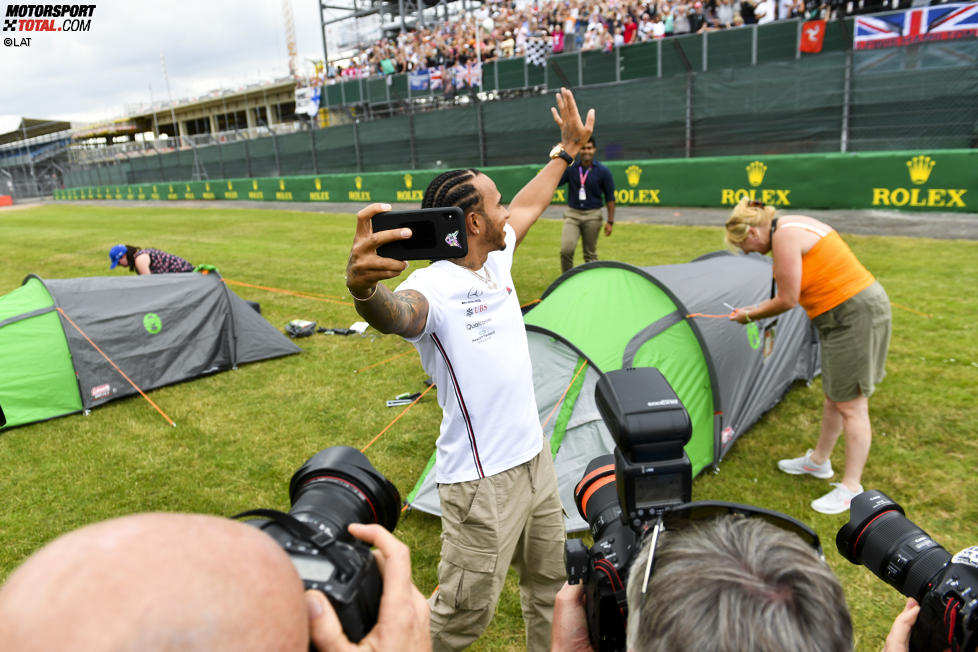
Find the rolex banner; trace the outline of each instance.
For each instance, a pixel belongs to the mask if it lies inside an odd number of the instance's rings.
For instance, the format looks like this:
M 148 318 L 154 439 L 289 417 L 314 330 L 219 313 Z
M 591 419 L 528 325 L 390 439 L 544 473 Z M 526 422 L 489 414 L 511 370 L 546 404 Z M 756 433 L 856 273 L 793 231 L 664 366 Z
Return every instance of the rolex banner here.
M 823 154 L 618 161 L 603 161 L 613 172 L 617 205 L 680 206 L 733 206 L 744 196 L 782 208 L 828 208 L 926 210 L 978 212 L 978 149 L 842 154 Z M 120 199 L 137 200 L 230 200 L 364 203 L 383 202 L 420 204 L 425 187 L 441 170 L 412 171 L 98 186 L 57 190 L 53 198 L 68 200 Z M 494 179 L 507 203 L 541 166 L 501 166 L 481 168 Z M 567 203 L 566 185 L 554 192 L 553 204 Z

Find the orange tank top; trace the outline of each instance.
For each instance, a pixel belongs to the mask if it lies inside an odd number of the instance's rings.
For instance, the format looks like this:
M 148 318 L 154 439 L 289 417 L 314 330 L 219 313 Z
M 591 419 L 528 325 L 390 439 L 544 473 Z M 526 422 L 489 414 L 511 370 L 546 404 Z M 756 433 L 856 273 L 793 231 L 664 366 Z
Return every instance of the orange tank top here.
M 824 231 L 803 223 L 787 223 L 778 225 L 780 228 L 791 227 L 804 229 L 822 236 L 802 258 L 802 275 L 799 302 L 812 319 L 851 298 L 874 283 L 876 279 L 858 260 L 836 231 Z

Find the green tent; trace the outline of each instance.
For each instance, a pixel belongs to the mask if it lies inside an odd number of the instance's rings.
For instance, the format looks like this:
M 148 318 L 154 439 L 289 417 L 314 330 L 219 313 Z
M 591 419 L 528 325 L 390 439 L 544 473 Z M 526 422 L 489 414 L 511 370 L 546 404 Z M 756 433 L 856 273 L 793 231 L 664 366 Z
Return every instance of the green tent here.
M 810 381 L 819 370 L 819 349 L 816 333 L 803 309 L 797 307 L 775 319 L 765 319 L 745 326 L 729 321 L 727 304 L 741 306 L 758 304 L 770 295 L 772 280 L 771 259 L 759 255 L 739 256 L 717 251 L 686 264 L 643 267 L 605 260 L 576 267 L 557 279 L 524 317 L 534 376 L 534 390 L 540 421 L 554 457 L 569 531 L 586 528 L 574 504 L 573 489 L 591 458 L 614 451 L 614 443 L 600 416 L 594 398 L 594 385 L 602 373 L 622 368 L 655 367 L 663 374 L 689 413 L 694 431 L 686 449 L 695 473 L 717 465 L 736 439 L 777 403 L 796 380 Z M 430 473 L 426 473 L 407 499 L 412 506 L 438 514 L 437 492 Z
M 144 391 L 228 369 L 240 364 L 299 352 L 298 348 L 243 300 L 228 289 L 218 275 L 190 273 L 118 277 L 101 277 L 45 280 L 30 274 L 20 287 L 0 297 L 0 406 L 10 427 L 91 409 L 108 401 L 137 393 L 126 377 Z

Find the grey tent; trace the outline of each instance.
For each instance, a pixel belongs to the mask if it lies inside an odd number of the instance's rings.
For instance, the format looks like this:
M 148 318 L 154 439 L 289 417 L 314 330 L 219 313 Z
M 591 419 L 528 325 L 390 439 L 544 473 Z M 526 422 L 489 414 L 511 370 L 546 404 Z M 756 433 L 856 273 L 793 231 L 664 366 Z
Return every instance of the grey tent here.
M 717 251 L 689 263 L 648 267 L 601 261 L 574 268 L 556 280 L 545 292 L 540 302 L 525 314 L 539 416 L 554 456 L 569 531 L 586 527 L 573 502 L 573 489 L 591 458 L 613 451 L 614 444 L 595 406 L 594 386 L 601 373 L 621 368 L 652 366 L 661 371 L 691 415 L 693 436 L 686 448 L 695 472 L 717 465 L 736 439 L 777 403 L 796 380 L 810 381 L 819 371 L 819 351 L 816 333 L 803 309 L 797 307 L 784 314 L 744 326 L 729 321 L 727 304 L 738 306 L 757 304 L 770 296 L 772 285 L 771 259 L 759 255 L 739 256 Z M 438 514 L 438 501 L 431 477 L 422 477 L 407 501 L 417 508 Z
M 90 409 L 113 399 L 137 393 L 120 371 L 145 391 L 251 362 L 300 352 L 299 348 L 228 288 L 217 274 L 188 273 L 117 277 L 99 277 L 44 280 L 34 274 L 27 277 L 21 287 L 0 297 L 0 402 L 9 427 Z

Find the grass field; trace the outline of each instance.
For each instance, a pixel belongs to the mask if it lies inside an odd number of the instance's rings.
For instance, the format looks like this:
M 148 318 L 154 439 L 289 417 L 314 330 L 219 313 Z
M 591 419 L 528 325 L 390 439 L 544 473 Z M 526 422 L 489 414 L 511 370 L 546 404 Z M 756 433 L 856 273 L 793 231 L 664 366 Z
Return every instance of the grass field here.
M 313 453 L 335 444 L 364 448 L 401 410 L 386 408 L 385 400 L 403 392 L 421 391 L 425 375 L 414 352 L 362 369 L 414 349 L 401 339 L 368 331 L 366 337 L 315 336 L 298 341 L 304 353 L 153 391 L 152 397 L 178 424 L 173 429 L 141 398 L 122 399 L 90 412 L 8 430 L 0 436 L 0 577 L 6 577 L 25 557 L 57 535 L 96 520 L 139 511 L 189 511 L 228 515 L 260 506 L 288 510 L 288 482 L 293 472 Z M 952 552 L 978 543 L 978 406 L 978 297 L 978 242 L 845 236 L 858 257 L 879 278 L 895 305 L 888 374 L 871 401 L 875 439 L 863 483 L 881 490 L 902 504 L 908 516 Z M 108 270 L 108 248 L 117 243 L 158 247 L 199 263 L 216 264 L 226 280 L 329 296 L 318 301 L 232 284 L 241 297 L 260 302 L 263 315 L 280 330 L 293 318 L 316 320 L 320 326 L 346 327 L 358 319 L 344 285 L 344 272 L 354 227 L 352 216 L 287 211 L 51 205 L 0 212 L 0 294 L 14 290 L 29 272 L 52 279 L 128 273 Z M 847 518 L 814 513 L 807 504 L 829 489 L 826 481 L 785 476 L 776 469 L 775 460 L 800 454 L 814 445 L 821 411 L 820 380 L 799 386 L 735 445 L 715 475 L 708 472 L 694 481 L 693 498 L 744 502 L 786 512 L 814 526 L 822 539 L 828 562 L 842 579 L 854 620 L 857 650 L 878 650 L 904 598 L 865 569 L 851 565 L 835 551 L 835 533 Z M 618 224 L 613 237 L 600 240 L 601 257 L 645 265 L 685 262 L 721 246 L 721 229 Z M 432 392 L 365 451 L 373 463 L 406 495 L 428 460 L 438 429 L 440 412 Z M 521 301 L 535 300 L 558 274 L 559 222 L 543 220 L 535 226 L 517 253 L 514 274 Z M 403 517 L 395 532 L 412 547 L 415 581 L 425 595 L 434 590 L 440 526 L 437 518 L 416 512 Z M 523 646 L 518 594 L 512 572 L 494 621 L 474 650 L 520 650 Z M 843 468 L 842 443 L 832 456 L 836 470 Z

